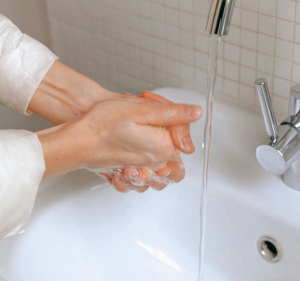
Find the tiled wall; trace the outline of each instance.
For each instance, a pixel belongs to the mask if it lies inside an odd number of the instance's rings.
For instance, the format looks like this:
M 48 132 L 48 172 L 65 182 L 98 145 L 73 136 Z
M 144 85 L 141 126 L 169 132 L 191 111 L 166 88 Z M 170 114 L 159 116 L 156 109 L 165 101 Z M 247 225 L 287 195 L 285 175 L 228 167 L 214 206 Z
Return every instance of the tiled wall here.
M 205 32 L 206 20 L 211 0 L 47 0 L 48 10 L 53 48 L 61 61 L 94 79 L 104 86 L 114 91 L 138 93 L 145 89 L 167 86 L 201 89 L 206 86 L 208 48 L 209 50 L 209 37 Z M 224 99 L 239 105 L 258 111 L 258 101 L 254 89 L 254 80 L 260 76 L 268 79 L 276 113 L 280 119 L 287 113 L 288 100 L 290 87 L 300 81 L 300 0 L 237 0 L 232 24 L 229 36 L 222 39 L 220 53 L 219 74 L 216 87 L 216 94 Z

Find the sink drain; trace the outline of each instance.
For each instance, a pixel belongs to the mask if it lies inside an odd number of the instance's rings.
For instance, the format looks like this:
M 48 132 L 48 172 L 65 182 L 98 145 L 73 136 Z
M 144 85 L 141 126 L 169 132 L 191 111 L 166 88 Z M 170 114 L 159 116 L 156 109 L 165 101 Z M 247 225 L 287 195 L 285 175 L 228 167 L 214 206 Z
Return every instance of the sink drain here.
M 272 263 L 278 262 L 281 259 L 282 255 L 282 250 L 280 245 L 277 241 L 270 237 L 261 237 L 258 242 L 258 245 L 257 243 L 259 253 L 263 258 L 264 259 L 269 262 Z

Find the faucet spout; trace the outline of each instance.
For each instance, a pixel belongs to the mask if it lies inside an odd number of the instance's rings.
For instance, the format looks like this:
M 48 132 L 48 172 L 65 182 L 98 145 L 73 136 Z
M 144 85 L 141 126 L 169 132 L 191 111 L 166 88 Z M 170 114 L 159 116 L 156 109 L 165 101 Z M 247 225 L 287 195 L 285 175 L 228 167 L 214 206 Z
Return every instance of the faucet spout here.
M 206 27 L 206 31 L 210 33 L 211 34 L 215 34 L 220 36 L 227 35 L 229 31 L 231 20 L 233 13 L 235 2 L 235 0 L 212 0 Z

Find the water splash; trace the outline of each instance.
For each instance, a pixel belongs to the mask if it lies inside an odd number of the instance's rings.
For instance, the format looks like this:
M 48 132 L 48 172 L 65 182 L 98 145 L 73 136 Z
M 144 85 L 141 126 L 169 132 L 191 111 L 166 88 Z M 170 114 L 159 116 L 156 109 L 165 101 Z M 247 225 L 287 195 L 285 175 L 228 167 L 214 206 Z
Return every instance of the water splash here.
M 203 151 L 203 180 L 201 193 L 201 197 L 200 204 L 201 202 L 200 213 L 200 239 L 199 262 L 199 274 L 198 281 L 203 281 L 203 275 L 204 249 L 205 234 L 206 212 L 207 188 L 208 162 L 209 162 L 209 151 L 211 139 L 212 116 L 213 104 L 213 99 L 214 87 L 216 79 L 217 72 L 218 50 L 219 42 L 221 41 L 221 37 L 217 35 L 212 35 L 210 43 L 210 51 L 208 67 L 208 75 L 207 84 L 208 90 L 207 97 L 206 116 L 204 134 L 203 145 L 202 143 Z

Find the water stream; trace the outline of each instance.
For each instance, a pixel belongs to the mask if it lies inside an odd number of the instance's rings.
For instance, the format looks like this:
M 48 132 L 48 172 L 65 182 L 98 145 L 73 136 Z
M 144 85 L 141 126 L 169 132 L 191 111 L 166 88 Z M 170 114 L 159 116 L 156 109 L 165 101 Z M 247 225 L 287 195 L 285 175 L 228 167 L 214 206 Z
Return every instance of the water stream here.
M 217 35 L 212 35 L 210 43 L 210 50 L 208 68 L 208 74 L 207 85 L 208 89 L 207 96 L 206 115 L 205 124 L 203 144 L 202 143 L 203 151 L 203 180 L 201 193 L 200 208 L 200 239 L 199 262 L 199 274 L 198 281 L 202 281 L 203 279 L 204 246 L 205 234 L 206 212 L 207 188 L 208 162 L 209 164 L 209 151 L 211 139 L 212 116 L 213 104 L 213 99 L 214 87 L 216 79 L 217 71 L 218 50 L 219 42 L 221 41 L 221 37 Z

